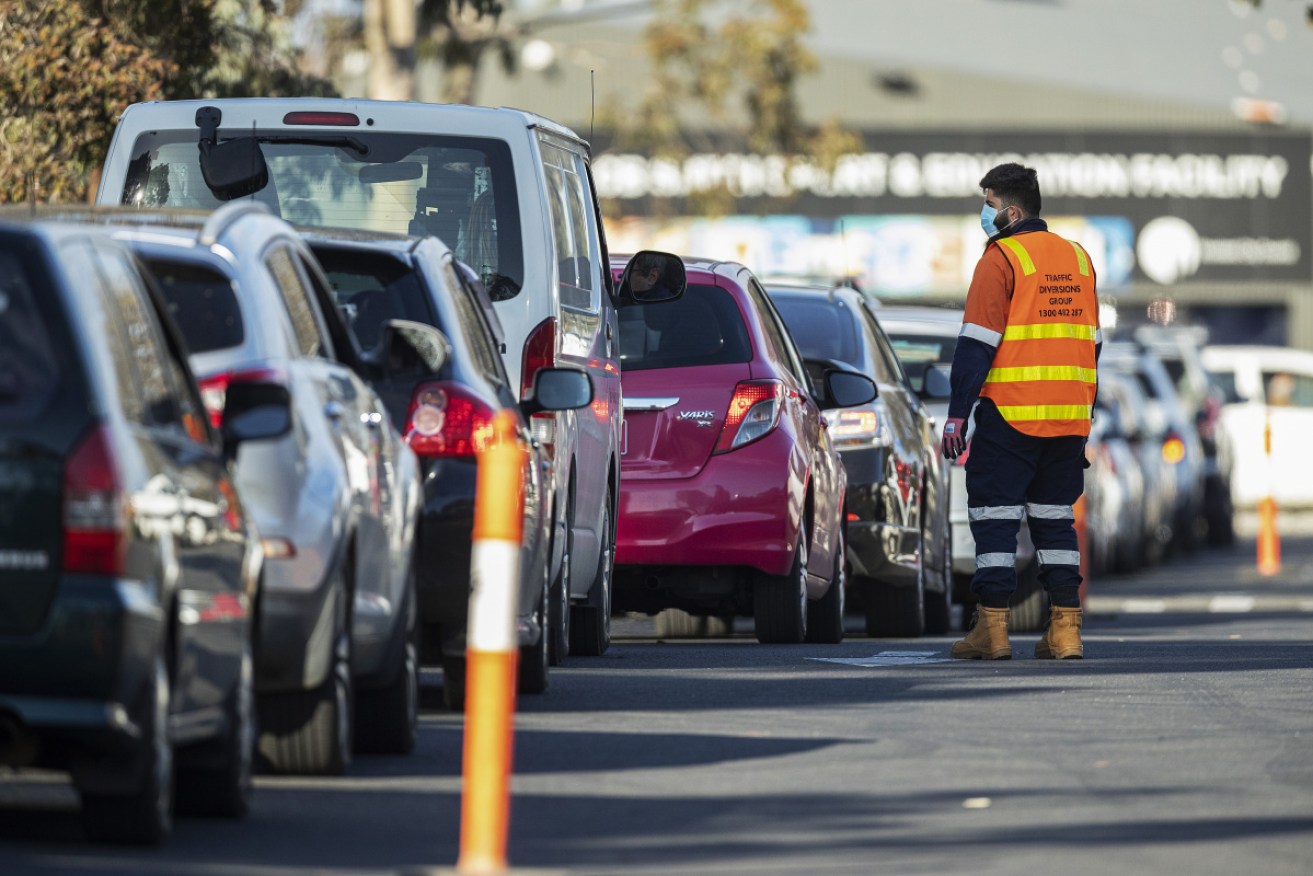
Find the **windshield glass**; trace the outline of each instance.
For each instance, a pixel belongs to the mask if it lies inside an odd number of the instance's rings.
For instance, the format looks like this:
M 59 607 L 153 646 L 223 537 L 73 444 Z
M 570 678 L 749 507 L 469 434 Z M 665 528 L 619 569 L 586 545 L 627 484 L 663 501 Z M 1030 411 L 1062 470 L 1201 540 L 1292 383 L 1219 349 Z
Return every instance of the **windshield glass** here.
M 289 222 L 298 225 L 362 229 L 441 238 L 465 264 L 471 265 L 497 300 L 515 296 L 523 284 L 523 253 L 514 170 L 508 144 L 496 139 L 422 134 L 362 132 L 352 129 L 347 133 L 256 131 L 269 171 L 269 185 L 252 196 Z M 170 207 L 211 210 L 221 205 L 202 180 L 196 131 L 166 131 L 143 134 L 135 143 L 122 197 L 123 204 L 145 207 Z

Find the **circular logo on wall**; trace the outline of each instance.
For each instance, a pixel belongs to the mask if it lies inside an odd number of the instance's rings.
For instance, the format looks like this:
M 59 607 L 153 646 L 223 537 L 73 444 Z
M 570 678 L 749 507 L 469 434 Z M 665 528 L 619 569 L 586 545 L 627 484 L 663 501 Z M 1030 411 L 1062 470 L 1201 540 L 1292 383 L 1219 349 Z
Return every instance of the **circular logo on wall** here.
M 1136 245 L 1136 254 L 1140 267 L 1148 277 L 1159 284 L 1171 285 L 1198 272 L 1201 260 L 1201 243 L 1197 231 L 1185 220 L 1175 217 L 1159 217 L 1146 224 L 1140 231 Z

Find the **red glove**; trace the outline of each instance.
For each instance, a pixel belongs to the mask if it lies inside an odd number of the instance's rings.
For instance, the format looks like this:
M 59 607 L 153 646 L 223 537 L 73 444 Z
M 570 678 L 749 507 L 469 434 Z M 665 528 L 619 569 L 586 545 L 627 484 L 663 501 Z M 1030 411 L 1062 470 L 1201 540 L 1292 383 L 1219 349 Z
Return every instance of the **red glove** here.
M 966 434 L 967 430 L 965 418 L 948 418 L 944 426 L 941 443 L 941 450 L 945 458 L 954 460 L 964 451 L 966 444 Z

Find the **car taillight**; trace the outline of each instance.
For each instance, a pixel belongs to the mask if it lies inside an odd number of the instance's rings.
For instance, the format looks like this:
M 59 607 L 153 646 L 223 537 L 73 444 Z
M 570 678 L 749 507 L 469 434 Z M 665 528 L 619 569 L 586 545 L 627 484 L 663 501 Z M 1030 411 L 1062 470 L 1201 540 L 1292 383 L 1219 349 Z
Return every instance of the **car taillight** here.
M 536 326 L 525 341 L 522 358 L 520 399 L 526 399 L 532 391 L 535 374 L 541 369 L 555 366 L 556 328 L 556 318 L 547 318 Z M 554 451 L 556 416 L 553 412 L 541 412 L 531 416 L 531 427 L 533 435 L 545 453 L 550 457 Z
M 837 449 L 849 449 L 867 447 L 884 446 L 889 442 L 883 426 L 884 412 L 879 402 L 861 407 L 824 411 L 830 434 Z
M 259 368 L 218 373 L 198 380 L 202 401 L 207 411 L 212 426 L 217 429 L 222 425 L 223 412 L 228 388 L 233 383 L 251 383 L 266 382 L 287 385 L 287 378 L 284 373 L 276 369 Z
M 460 386 L 449 382 L 431 382 L 418 385 L 412 394 L 403 435 L 416 454 L 423 457 L 450 457 L 473 456 L 488 445 L 493 437 L 493 409 Z
M 111 575 L 121 574 L 124 569 L 127 540 L 127 517 L 124 497 L 106 426 L 98 425 L 89 432 L 72 453 L 65 467 L 63 481 L 63 567 L 66 572 Z
M 1164 460 L 1171 464 L 1177 464 L 1183 461 L 1186 455 L 1186 448 L 1184 442 L 1180 436 L 1173 432 L 1169 432 L 1165 437 L 1163 442 L 1161 451 Z
M 741 447 L 766 435 L 778 425 L 783 404 L 784 386 L 779 380 L 760 380 L 738 382 L 729 405 L 724 425 L 714 453 L 720 453 Z

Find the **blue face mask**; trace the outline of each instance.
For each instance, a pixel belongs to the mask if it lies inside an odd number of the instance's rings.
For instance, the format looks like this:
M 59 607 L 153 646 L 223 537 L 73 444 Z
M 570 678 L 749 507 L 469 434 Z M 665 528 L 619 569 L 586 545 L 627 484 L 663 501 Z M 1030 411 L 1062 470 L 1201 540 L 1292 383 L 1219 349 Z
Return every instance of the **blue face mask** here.
M 987 237 L 993 237 L 999 232 L 994 223 L 998 213 L 998 209 L 986 204 L 981 207 L 980 219 L 982 228 Z

